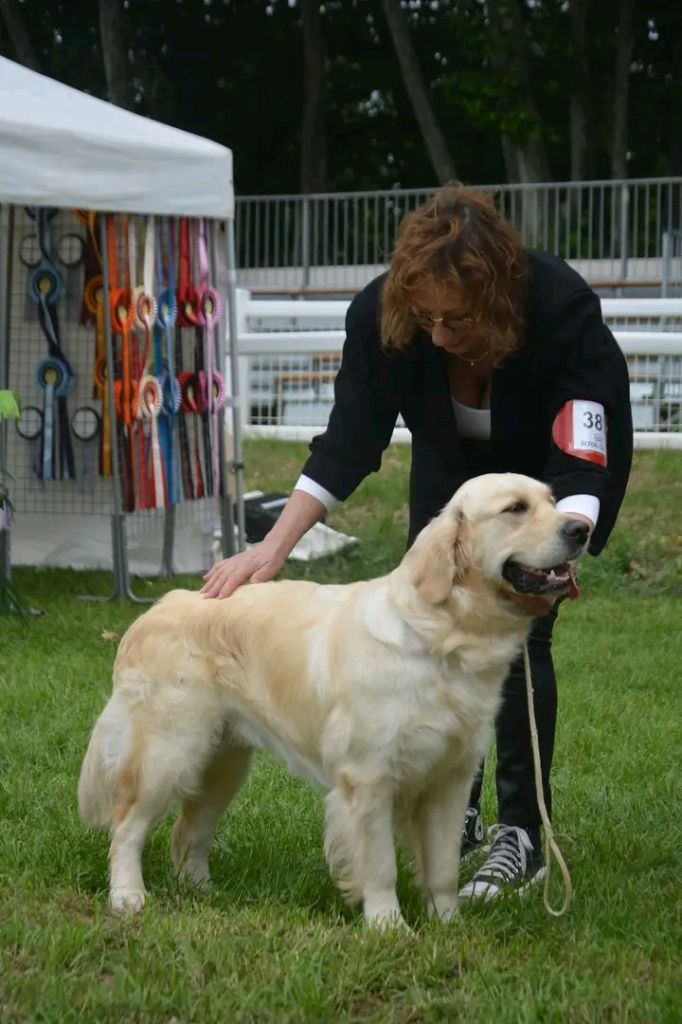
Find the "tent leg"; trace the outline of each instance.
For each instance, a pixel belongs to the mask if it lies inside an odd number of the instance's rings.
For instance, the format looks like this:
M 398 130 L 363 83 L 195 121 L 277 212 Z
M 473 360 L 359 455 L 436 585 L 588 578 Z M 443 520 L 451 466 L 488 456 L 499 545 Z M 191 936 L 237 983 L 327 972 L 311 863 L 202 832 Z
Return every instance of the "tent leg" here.
M 238 335 L 236 289 L 236 253 L 234 229 L 234 221 L 231 219 L 226 222 L 227 240 L 227 261 L 228 285 L 227 334 L 231 384 L 231 403 L 234 452 L 230 467 L 234 478 L 237 530 L 237 549 L 243 552 L 245 545 L 244 475 L 242 443 L 239 377 L 238 368 Z
M 9 321 L 11 294 L 11 242 L 13 225 L 12 210 L 10 206 L 0 206 L 0 389 L 7 389 L 9 382 Z M 0 530 L 0 582 L 10 583 L 11 572 L 9 531 Z M 0 473 L 6 467 L 7 453 L 7 422 L 0 419 Z
M 160 572 L 160 576 L 172 577 L 175 571 L 174 569 L 173 558 L 175 534 L 175 506 L 169 506 L 164 510 L 163 529 L 163 541 L 162 558 Z
M 219 458 L 222 471 L 222 490 L 219 496 L 219 513 L 221 536 L 221 553 L 223 557 L 231 557 L 236 551 L 234 525 L 234 490 L 232 476 L 232 455 L 233 445 L 224 408 L 219 410 Z M 214 221 L 208 221 L 210 245 L 211 272 L 214 283 L 218 283 L 217 263 L 217 238 L 218 224 Z M 222 338 L 227 336 L 227 329 L 223 336 L 218 330 L 214 336 L 215 351 L 214 355 L 215 365 L 222 368 L 225 366 L 225 355 Z
M 5 205 L 0 208 L 0 389 L 7 389 L 9 385 L 10 321 L 10 308 L 12 292 L 12 257 L 14 224 L 14 211 L 12 206 Z M 10 612 L 32 616 L 40 616 L 44 614 L 43 610 L 25 607 L 11 587 L 11 530 L 0 530 L 0 604 L 4 603 L 4 608 Z M 7 465 L 7 420 L 0 420 L 0 471 Z

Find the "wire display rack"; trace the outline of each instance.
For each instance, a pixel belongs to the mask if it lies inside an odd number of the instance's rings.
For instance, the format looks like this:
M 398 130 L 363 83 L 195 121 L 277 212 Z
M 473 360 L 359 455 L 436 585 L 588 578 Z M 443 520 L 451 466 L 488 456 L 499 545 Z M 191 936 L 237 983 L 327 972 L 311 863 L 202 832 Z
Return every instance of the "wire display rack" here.
M 223 553 L 233 553 L 235 543 L 229 467 L 225 452 L 224 411 L 230 400 L 222 369 L 225 312 L 215 287 L 217 221 L 109 215 L 45 208 L 5 207 L 2 212 L 4 298 L 1 313 L 5 328 L 0 334 L 0 383 L 21 395 L 24 410 L 17 424 L 3 424 L 0 454 L 10 480 L 15 515 L 29 512 L 49 516 L 107 515 L 111 517 L 114 597 L 135 599 L 128 570 L 127 536 L 157 531 L 164 520 L 160 573 L 172 575 L 175 528 L 187 522 L 221 525 Z M 0 571 L 9 559 L 6 536 L 0 549 Z

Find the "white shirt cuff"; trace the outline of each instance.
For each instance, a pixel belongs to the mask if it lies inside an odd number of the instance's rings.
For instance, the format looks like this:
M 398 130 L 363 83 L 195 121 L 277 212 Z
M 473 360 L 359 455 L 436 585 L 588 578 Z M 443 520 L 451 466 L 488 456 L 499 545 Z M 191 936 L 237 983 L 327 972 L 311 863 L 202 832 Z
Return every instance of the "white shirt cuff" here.
M 312 479 L 303 474 L 299 478 L 294 489 L 304 491 L 322 503 L 329 512 L 340 502 L 336 497 Z
M 593 495 L 581 494 L 566 497 L 557 502 L 557 509 L 564 513 L 574 513 L 586 516 L 596 525 L 600 509 L 600 499 Z

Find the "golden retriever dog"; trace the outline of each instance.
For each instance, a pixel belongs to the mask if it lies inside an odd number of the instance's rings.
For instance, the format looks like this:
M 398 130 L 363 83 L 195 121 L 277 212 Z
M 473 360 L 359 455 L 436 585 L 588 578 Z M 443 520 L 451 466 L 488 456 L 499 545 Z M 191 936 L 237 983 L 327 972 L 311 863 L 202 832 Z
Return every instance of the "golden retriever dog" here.
M 146 899 L 140 858 L 148 831 L 177 799 L 182 809 L 172 832 L 171 855 L 177 871 L 197 883 L 209 881 L 208 853 L 218 819 L 246 779 L 253 747 L 266 747 L 326 792 L 325 854 L 333 876 L 349 901 L 362 903 L 366 922 L 380 926 L 403 924 L 397 896 L 393 823 L 404 829 L 430 913 L 449 918 L 457 908 L 460 839 L 471 782 L 486 745 L 505 676 L 534 619 L 576 586 L 570 562 L 584 550 L 587 524 L 559 512 L 546 485 L 516 474 L 490 474 L 468 481 L 420 534 L 395 571 L 381 578 L 341 586 L 288 581 L 243 586 L 225 601 L 173 590 L 132 624 L 120 643 L 113 671 L 113 693 L 95 726 L 78 783 L 80 811 L 87 824 L 110 828 L 110 905 L 115 912 L 138 912 Z

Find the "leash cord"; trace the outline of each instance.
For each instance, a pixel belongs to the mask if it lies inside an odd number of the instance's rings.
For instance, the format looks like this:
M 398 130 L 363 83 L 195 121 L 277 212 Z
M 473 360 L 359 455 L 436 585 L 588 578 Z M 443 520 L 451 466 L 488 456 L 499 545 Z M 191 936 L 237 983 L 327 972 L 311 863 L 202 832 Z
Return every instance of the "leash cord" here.
M 537 802 L 545 832 L 545 849 L 546 871 L 544 882 L 543 901 L 547 913 L 555 917 L 563 916 L 571 905 L 573 890 L 570 873 L 555 838 L 545 803 L 543 793 L 539 744 L 534 708 L 532 676 L 528 648 L 528 644 L 524 642 L 523 651 L 527 696 Z M 554 857 L 562 874 L 564 886 L 564 901 L 558 910 L 550 906 L 549 891 L 552 854 Z

